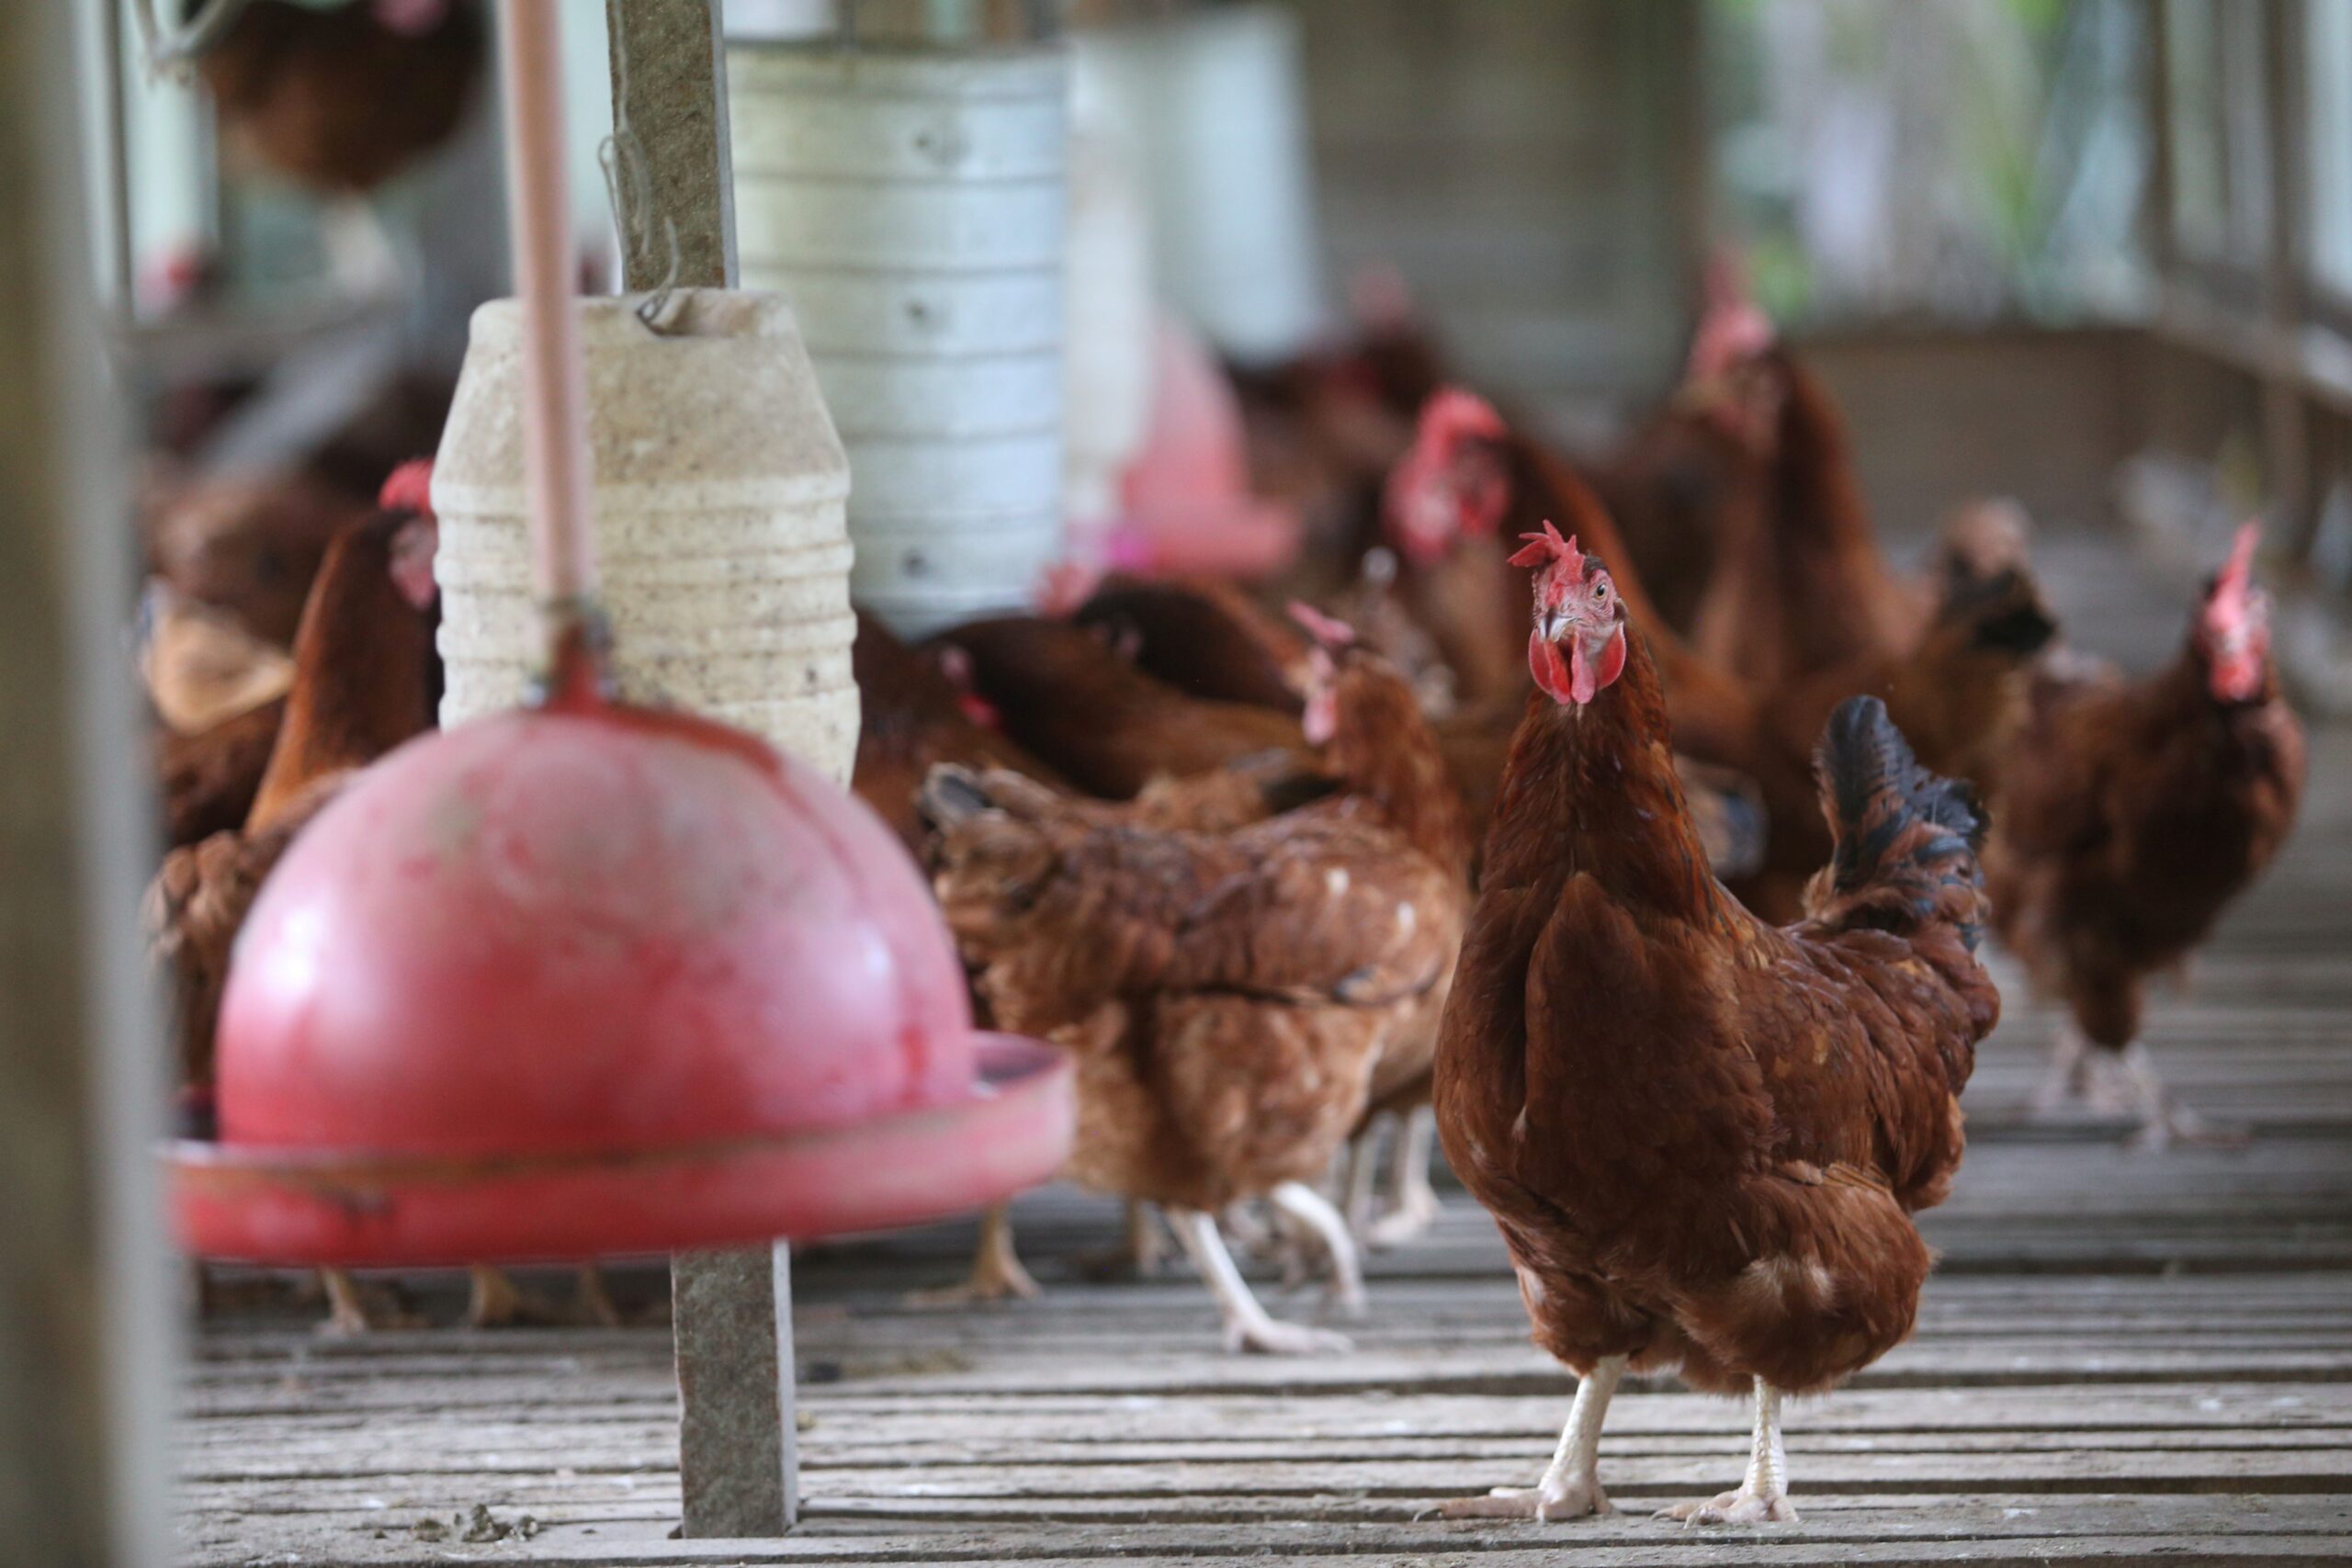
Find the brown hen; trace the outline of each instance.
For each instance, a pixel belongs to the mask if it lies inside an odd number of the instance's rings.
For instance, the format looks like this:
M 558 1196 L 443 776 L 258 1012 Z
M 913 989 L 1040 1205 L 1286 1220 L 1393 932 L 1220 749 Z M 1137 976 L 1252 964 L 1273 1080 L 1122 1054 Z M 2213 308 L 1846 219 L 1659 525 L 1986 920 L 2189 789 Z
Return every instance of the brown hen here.
M 1339 1337 L 1271 1320 L 1235 1271 L 1213 1216 L 1233 1201 L 1264 1196 L 1318 1232 L 1333 1254 L 1342 1304 L 1361 1296 L 1344 1224 L 1313 1187 L 1382 1084 L 1426 1062 L 1466 905 L 1459 813 L 1408 687 L 1374 660 L 1348 653 L 1335 660 L 1329 733 L 1311 697 L 1306 709 L 1340 790 L 1305 807 L 1222 831 L 1160 830 L 1137 825 L 1120 809 L 1068 798 L 1009 774 L 943 771 L 925 791 L 926 809 L 942 829 L 933 871 L 942 904 L 992 1017 L 1002 1026 L 1064 1043 L 1079 1056 L 1080 1129 L 1068 1174 L 1091 1186 L 1165 1206 L 1219 1300 L 1228 1347 L 1285 1352 L 1338 1348 Z
M 1300 753 L 1305 744 L 1295 717 L 1254 705 L 1197 699 L 1142 671 L 1118 655 L 1104 634 L 1062 621 L 1016 615 L 970 623 L 939 635 L 931 646 L 958 649 L 970 691 L 991 708 L 1002 734 L 1087 793 L 1114 800 L 1133 797 L 1158 775 L 1182 777 L 1206 773 L 1264 752 Z
M 1537 1342 L 1583 1378 L 1557 1453 L 1538 1485 L 1452 1505 L 1449 1513 L 1553 1519 L 1607 1510 L 1596 1464 L 1602 1416 L 1623 1370 L 1671 1366 L 1701 1390 L 1755 1389 L 1755 1458 L 1739 1490 L 1673 1513 L 1697 1522 L 1791 1519 L 1779 1426 L 1781 1395 L 1827 1387 L 1880 1357 L 1910 1332 L 1930 1257 L 1909 1216 L 1943 1197 L 1963 1151 L 1958 1096 L 2000 1004 L 1974 951 L 1986 912 L 1973 851 L 1979 826 L 1966 790 L 1922 771 L 1874 698 L 1840 706 L 1820 748 L 1822 807 L 1836 825 L 1837 851 L 1811 888 L 1809 919 L 1779 930 L 1752 917 L 1708 874 L 1674 770 L 1659 675 L 1601 564 L 1551 535 L 1531 547 L 1541 566 L 1530 658 L 1537 683 L 1514 748 L 1438 1050 L 1435 1104 L 1450 1164 L 1501 1225 Z
M 152 957 L 164 973 L 174 1006 L 184 1106 L 199 1131 L 209 1122 L 215 1031 L 234 941 L 262 885 L 288 847 L 355 772 L 433 725 L 436 669 L 428 579 L 433 522 L 422 507 L 422 485 L 387 486 L 390 498 L 411 497 L 345 529 L 328 547 L 295 637 L 293 682 L 244 822 L 170 852 L 148 893 L 143 912 Z M 337 1327 L 368 1327 L 369 1316 L 346 1276 L 328 1276 Z
M 2086 1046 L 2121 1058 L 2144 1143 L 2233 1135 L 2205 1123 L 2166 1093 L 2140 1043 L 2143 986 L 2150 976 L 2178 965 L 2203 942 L 2222 910 L 2265 870 L 2292 829 L 2306 769 L 2304 732 L 2282 696 L 2270 650 L 2267 601 L 2251 581 L 2256 535 L 2250 524 L 2193 616 L 2186 646 L 2167 669 L 2136 682 L 2108 675 L 2044 678 L 2003 773 L 1985 864 L 2002 942 L 2026 964 L 2038 990 L 2065 1005 L 2069 1021 L 2042 1103 L 2079 1089 L 2092 1058 Z

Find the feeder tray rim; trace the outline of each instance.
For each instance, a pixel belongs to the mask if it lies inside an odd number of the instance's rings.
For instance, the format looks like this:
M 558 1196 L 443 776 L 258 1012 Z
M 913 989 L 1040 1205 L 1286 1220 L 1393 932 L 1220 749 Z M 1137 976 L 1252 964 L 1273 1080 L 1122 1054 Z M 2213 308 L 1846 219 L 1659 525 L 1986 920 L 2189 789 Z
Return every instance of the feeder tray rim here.
M 240 1206 L 291 1199 L 366 1213 L 401 1195 L 492 1190 L 503 1184 L 602 1183 L 627 1172 L 691 1180 L 785 1156 L 836 1162 L 882 1140 L 900 1147 L 938 1134 L 944 1142 L 978 1138 L 1004 1146 L 1013 1156 L 981 1190 L 968 1180 L 922 1213 L 907 1213 L 904 1202 L 890 1206 L 894 1227 L 968 1212 L 1049 1179 L 1069 1152 L 1066 1130 L 1046 1161 L 1029 1124 L 1058 1100 L 1072 1106 L 1074 1061 L 1057 1047 L 1023 1037 L 976 1030 L 977 1073 L 969 1093 L 960 1100 L 888 1112 L 846 1124 L 624 1149 L 514 1155 L 401 1155 L 185 1139 L 160 1140 L 156 1153 L 180 1200 L 227 1212 L 182 1224 L 181 1247 L 193 1255 L 297 1265 L 312 1259 L 233 1239 L 251 1235 Z M 380 1250 L 386 1267 L 469 1261 L 465 1256 L 442 1257 L 411 1238 Z M 855 1215 L 870 1209 L 854 1191 L 801 1201 L 797 1208 Z M 364 1267 L 379 1253 L 379 1243 L 349 1237 L 329 1260 Z M 526 1244 L 492 1250 L 508 1261 L 551 1256 Z M 800 1226 L 804 1239 L 876 1225 Z

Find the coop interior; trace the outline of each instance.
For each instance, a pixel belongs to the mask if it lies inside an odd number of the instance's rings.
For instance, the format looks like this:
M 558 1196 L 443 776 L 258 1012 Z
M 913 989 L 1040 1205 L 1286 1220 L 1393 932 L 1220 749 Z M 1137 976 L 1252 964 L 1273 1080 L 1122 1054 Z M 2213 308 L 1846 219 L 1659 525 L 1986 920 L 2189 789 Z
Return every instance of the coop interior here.
M 76 0 L 0 11 L 0 1562 L 38 1565 L 1309 1562 L 2323 1562 L 2352 1544 L 2352 0 Z

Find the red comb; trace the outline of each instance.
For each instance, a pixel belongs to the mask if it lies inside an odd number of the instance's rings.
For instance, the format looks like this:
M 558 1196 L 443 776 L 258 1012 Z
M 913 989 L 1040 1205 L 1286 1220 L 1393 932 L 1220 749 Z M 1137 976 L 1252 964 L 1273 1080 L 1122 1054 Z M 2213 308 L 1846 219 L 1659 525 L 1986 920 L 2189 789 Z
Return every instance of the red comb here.
M 1326 649 L 1335 649 L 1352 645 L 1356 634 L 1349 624 L 1322 613 L 1302 601 L 1292 600 L 1287 606 L 1289 615 L 1319 644 Z
M 2235 535 L 2231 553 L 2220 574 L 2220 583 L 2225 590 L 2242 592 L 2250 584 L 2252 570 L 2261 534 L 2261 525 L 2259 520 L 2250 520 L 2242 525 Z
M 1516 566 L 1542 566 L 1556 562 L 1573 570 L 1579 569 L 1584 558 L 1574 537 L 1564 538 L 1551 521 L 1545 520 L 1543 533 L 1521 535 L 1525 547 L 1510 558 L 1510 564 Z
M 400 464 L 383 483 L 378 497 L 378 504 L 380 510 L 408 512 L 426 516 L 434 515 L 430 493 L 434 465 L 432 458 L 417 458 Z
M 1434 392 L 1423 406 L 1418 420 L 1417 446 L 1449 446 L 1465 436 L 1501 440 L 1508 433 L 1505 423 L 1490 403 L 1462 388 L 1448 385 Z
M 1770 319 L 1755 302 L 1747 287 L 1744 270 L 1731 252 L 1718 249 L 1706 266 L 1703 286 L 1704 304 L 1693 335 L 1686 375 L 1692 381 L 1709 379 L 1770 349 L 1777 333 Z

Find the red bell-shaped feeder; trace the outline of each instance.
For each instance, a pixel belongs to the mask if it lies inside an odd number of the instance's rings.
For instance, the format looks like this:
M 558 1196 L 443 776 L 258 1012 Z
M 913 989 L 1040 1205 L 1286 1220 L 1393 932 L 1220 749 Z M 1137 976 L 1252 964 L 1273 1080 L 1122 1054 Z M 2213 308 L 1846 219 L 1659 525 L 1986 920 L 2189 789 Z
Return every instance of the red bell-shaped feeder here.
M 217 1040 L 219 1142 L 180 1142 L 169 1150 L 176 1229 L 190 1252 L 277 1264 L 407 1265 L 679 1250 L 888 1227 L 979 1207 L 1051 1176 L 1068 1151 L 1073 1111 L 1067 1059 L 1035 1043 L 974 1032 L 957 956 L 915 869 L 883 824 L 814 770 L 734 729 L 605 700 L 584 501 L 586 466 L 553 105 L 524 104 L 516 110 L 519 259 L 528 336 L 526 421 L 538 569 L 551 634 L 548 700 L 412 742 L 356 779 L 292 846 L 254 906 L 234 952 Z M 548 17 L 509 6 L 518 39 L 554 72 Z M 553 86 L 525 79 L 520 94 L 535 101 Z

